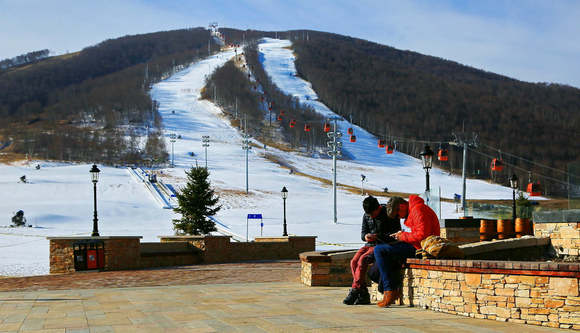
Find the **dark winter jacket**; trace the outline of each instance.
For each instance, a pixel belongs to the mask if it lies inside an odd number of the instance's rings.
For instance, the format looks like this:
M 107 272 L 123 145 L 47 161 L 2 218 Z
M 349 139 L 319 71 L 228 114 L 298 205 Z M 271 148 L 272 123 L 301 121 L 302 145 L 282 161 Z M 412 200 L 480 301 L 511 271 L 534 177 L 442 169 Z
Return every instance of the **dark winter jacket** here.
M 415 195 L 411 195 L 409 198 L 409 214 L 404 224 L 411 229 L 411 232 L 405 232 L 401 233 L 400 240 L 404 242 L 412 244 L 417 249 L 421 249 L 421 241 L 432 235 L 440 236 L 440 225 L 436 214 L 430 207 L 425 204 L 423 199 Z
M 398 232 L 401 230 L 400 220 L 398 218 L 390 219 L 387 214 L 385 205 L 380 205 L 381 209 L 379 215 L 374 219 L 368 214 L 363 214 L 361 233 L 361 239 L 366 242 L 365 237 L 366 234 L 377 234 L 377 242 L 367 242 L 365 246 L 374 246 L 377 244 L 393 242 L 397 241 L 388 235 Z

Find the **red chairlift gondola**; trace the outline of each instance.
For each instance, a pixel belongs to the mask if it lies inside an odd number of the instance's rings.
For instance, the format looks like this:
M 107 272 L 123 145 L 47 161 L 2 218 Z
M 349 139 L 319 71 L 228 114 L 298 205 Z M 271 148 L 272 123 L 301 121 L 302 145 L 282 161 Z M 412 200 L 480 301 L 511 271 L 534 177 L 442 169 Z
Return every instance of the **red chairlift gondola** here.
M 530 182 L 527 186 L 527 191 L 529 194 L 529 196 L 540 196 L 541 194 L 541 186 L 539 181 L 535 182 Z
M 492 171 L 501 172 L 503 169 L 503 163 L 501 159 L 494 158 L 491 163 L 491 169 Z
M 393 154 L 394 150 L 394 147 L 391 145 L 387 145 L 386 148 L 386 153 L 389 154 Z
M 438 154 L 438 160 L 441 161 L 448 161 L 448 150 L 446 149 L 439 149 Z
M 277 119 L 278 121 L 282 121 L 282 115 L 278 115 Z
M 310 129 L 310 125 L 306 124 L 304 126 L 304 131 L 306 132 L 310 132 L 311 128 Z
M 325 123 L 324 126 L 324 132 L 329 132 L 331 129 L 331 127 L 329 123 Z
M 296 123 L 297 122 L 293 119 L 291 120 L 289 126 L 290 124 L 290 128 L 294 128 L 294 127 Z
M 385 140 L 379 139 L 378 142 L 378 148 L 384 148 L 385 146 Z
M 355 135 L 351 135 L 350 138 L 350 142 L 352 143 L 356 142 L 356 136 Z
M 347 133 L 352 136 L 354 133 L 353 129 L 352 128 L 348 128 Z

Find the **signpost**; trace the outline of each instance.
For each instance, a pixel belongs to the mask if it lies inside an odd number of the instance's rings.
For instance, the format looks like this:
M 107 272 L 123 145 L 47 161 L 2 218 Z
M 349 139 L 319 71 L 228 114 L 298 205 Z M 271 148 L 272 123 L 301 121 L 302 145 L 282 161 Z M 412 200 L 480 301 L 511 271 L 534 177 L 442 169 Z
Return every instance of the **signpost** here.
M 248 214 L 247 217 L 247 222 L 246 235 L 246 239 L 247 243 L 249 240 L 248 231 L 249 227 L 249 219 L 260 219 L 261 221 L 261 227 L 263 230 L 263 219 L 262 214 Z M 261 237 L 262 235 L 262 229 L 261 231 Z

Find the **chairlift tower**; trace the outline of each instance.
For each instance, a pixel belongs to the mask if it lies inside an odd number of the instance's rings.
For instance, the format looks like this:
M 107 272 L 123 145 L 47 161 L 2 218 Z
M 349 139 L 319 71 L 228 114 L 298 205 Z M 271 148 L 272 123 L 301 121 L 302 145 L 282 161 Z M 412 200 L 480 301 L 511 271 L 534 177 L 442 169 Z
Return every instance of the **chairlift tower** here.
M 467 216 L 466 197 L 466 179 L 467 157 L 467 151 L 468 147 L 477 148 L 478 144 L 478 138 L 476 134 L 473 134 L 472 138 L 468 139 L 466 134 L 462 132 L 459 136 L 453 133 L 454 141 L 449 143 L 452 145 L 459 146 L 463 146 L 463 154 L 462 177 L 462 194 L 461 203 L 464 214 L 464 216 Z
M 250 193 L 249 192 L 248 177 L 248 158 L 249 152 L 252 148 L 250 144 L 251 143 L 250 136 L 246 133 L 244 133 L 242 137 L 243 138 L 242 143 L 242 149 L 245 150 L 246 168 L 246 194 Z
M 327 143 L 329 150 L 327 154 L 333 158 L 333 205 L 334 209 L 333 220 L 336 225 L 337 221 L 337 198 L 336 175 L 336 164 L 337 155 L 339 157 L 343 156 L 341 154 L 342 142 L 337 141 L 342 135 L 342 133 L 338 131 L 337 124 L 338 120 L 340 120 L 343 118 L 335 116 L 328 119 L 333 122 L 333 131 L 326 133 L 330 139 Z
M 205 166 L 206 170 L 208 167 L 207 160 L 208 162 L 207 155 L 207 150 L 210 145 L 209 146 L 210 138 L 210 137 L 206 135 L 202 136 L 202 145 L 205 149 Z
M 175 167 L 174 160 L 174 143 L 176 142 L 177 136 L 175 133 L 172 133 L 169 135 L 172 148 L 172 155 L 171 166 L 172 168 Z

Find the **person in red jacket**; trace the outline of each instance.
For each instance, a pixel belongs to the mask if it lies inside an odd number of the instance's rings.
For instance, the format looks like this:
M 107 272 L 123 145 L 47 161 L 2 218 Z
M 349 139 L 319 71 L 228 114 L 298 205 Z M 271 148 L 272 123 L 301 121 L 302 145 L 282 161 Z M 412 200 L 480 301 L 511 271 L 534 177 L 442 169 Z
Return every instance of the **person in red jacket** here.
M 400 231 L 391 235 L 400 242 L 389 244 L 378 244 L 374 250 L 375 260 L 381 274 L 384 292 L 384 299 L 376 305 L 380 307 L 387 307 L 394 303 L 401 295 L 401 277 L 400 275 L 401 265 L 407 258 L 414 257 L 417 249 L 421 249 L 421 241 L 432 235 L 440 235 L 440 227 L 438 218 L 434 211 L 424 203 L 423 199 L 415 195 L 411 195 L 408 202 L 399 197 L 392 197 L 387 204 L 387 213 L 389 217 L 397 217 L 405 219 L 404 225 L 412 231 L 408 232 Z

